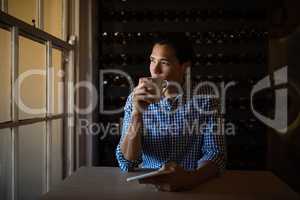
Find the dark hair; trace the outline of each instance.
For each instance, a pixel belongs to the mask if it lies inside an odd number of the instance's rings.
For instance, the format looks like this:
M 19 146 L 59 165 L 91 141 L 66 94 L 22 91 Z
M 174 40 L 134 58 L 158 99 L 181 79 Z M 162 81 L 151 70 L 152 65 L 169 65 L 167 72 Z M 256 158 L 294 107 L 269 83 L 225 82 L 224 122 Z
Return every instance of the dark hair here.
M 194 51 L 191 43 L 184 33 L 164 33 L 166 34 L 161 34 L 158 36 L 154 38 L 152 45 L 153 46 L 156 44 L 164 45 L 168 45 L 174 49 L 175 53 L 176 56 L 180 63 L 181 64 L 188 61 L 193 62 L 194 58 Z

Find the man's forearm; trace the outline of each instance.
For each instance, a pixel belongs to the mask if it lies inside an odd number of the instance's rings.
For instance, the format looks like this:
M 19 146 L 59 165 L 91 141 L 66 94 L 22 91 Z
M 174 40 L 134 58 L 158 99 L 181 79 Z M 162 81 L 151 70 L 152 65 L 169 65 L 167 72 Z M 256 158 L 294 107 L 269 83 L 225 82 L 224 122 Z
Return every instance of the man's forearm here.
M 141 151 L 141 133 L 140 133 L 142 125 L 142 114 L 138 113 L 133 113 L 132 116 L 131 122 L 123 140 L 123 141 L 120 146 L 121 148 L 121 150 L 125 158 L 129 160 L 134 160 L 138 159 L 139 156 Z

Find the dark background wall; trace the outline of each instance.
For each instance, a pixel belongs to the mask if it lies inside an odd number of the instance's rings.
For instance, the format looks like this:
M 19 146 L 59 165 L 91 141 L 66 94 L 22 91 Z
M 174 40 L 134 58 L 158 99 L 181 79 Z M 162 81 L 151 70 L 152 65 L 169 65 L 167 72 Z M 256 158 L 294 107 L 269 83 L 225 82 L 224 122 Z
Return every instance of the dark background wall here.
M 217 83 L 235 81 L 236 85 L 228 89 L 226 100 L 225 122 L 235 124 L 235 135 L 227 135 L 228 161 L 227 168 L 242 170 L 264 170 L 269 169 L 273 171 L 299 191 L 299 185 L 294 177 L 300 177 L 297 168 L 299 164 L 299 136 L 298 125 L 283 136 L 270 129 L 256 118 L 252 113 L 250 107 L 250 91 L 256 82 L 284 65 L 289 64 L 289 80 L 294 80 L 295 84 L 299 86 L 298 78 L 299 64 L 297 57 L 300 44 L 297 30 L 299 15 L 295 8 L 300 8 L 298 1 L 238 1 L 234 0 L 226 1 L 180 1 L 176 2 L 171 0 L 159 1 L 115 0 L 102 0 L 99 10 L 99 55 L 100 61 L 99 70 L 108 69 L 121 69 L 130 75 L 136 84 L 139 77 L 149 75 L 148 67 L 149 45 L 152 38 L 161 34 L 173 32 L 181 32 L 186 34 L 193 43 L 196 54 L 196 59 L 191 70 L 191 80 L 195 83 L 207 80 Z M 120 75 L 112 74 L 104 76 L 101 82 L 105 109 L 123 107 L 130 91 L 127 80 Z M 120 134 L 111 134 L 100 140 L 99 150 L 100 154 L 99 165 L 113 166 L 117 165 L 114 155 L 114 150 L 119 140 Z M 274 114 L 274 92 L 272 88 L 254 97 L 254 103 L 256 110 L 271 118 Z M 99 123 L 111 128 L 120 128 L 123 113 L 110 115 L 99 114 Z M 298 113 L 299 103 L 296 91 L 291 88 L 289 92 L 289 123 L 295 121 Z
M 300 174 L 299 170 L 300 164 L 300 135 L 299 124 L 300 120 L 299 115 L 300 108 L 299 104 L 300 100 L 300 81 L 299 76 L 300 64 L 299 60 L 300 36 L 300 28 L 299 30 L 300 16 L 299 11 L 300 5 L 300 1 L 290 0 L 285 1 L 275 1 L 272 9 L 270 13 L 269 22 L 270 32 L 268 53 L 269 55 L 269 67 L 270 73 L 284 66 L 288 66 L 288 83 L 285 85 L 288 89 L 288 120 L 289 128 L 287 133 L 283 135 L 277 133 L 271 129 L 268 130 L 268 154 L 267 158 L 268 162 L 268 169 L 270 169 L 277 175 L 293 187 L 296 191 L 300 192 L 300 185 L 299 180 Z

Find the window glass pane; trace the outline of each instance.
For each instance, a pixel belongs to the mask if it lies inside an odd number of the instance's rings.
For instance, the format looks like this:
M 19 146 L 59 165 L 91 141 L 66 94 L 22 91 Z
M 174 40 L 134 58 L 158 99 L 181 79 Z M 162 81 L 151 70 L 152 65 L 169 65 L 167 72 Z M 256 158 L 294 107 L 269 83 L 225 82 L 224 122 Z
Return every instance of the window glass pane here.
M 53 108 L 54 114 L 58 114 L 63 113 L 63 76 L 64 72 L 61 70 L 63 70 L 62 59 L 62 52 L 56 49 L 53 49 L 52 60 L 52 65 L 54 70 L 53 79 L 53 93 L 54 91 L 53 98 Z
M 38 117 L 42 117 L 45 115 L 46 105 L 46 75 L 45 77 L 46 69 L 46 61 L 45 54 L 46 50 L 45 46 L 39 43 L 23 37 L 20 37 L 19 42 L 19 80 L 21 75 L 25 78 L 20 84 L 20 92 L 21 102 L 19 102 L 19 119 Z
M 30 24 L 32 24 L 32 20 L 35 20 L 37 24 L 36 15 L 36 0 L 8 0 L 8 13 L 13 16 L 21 20 Z
M 44 0 L 44 30 L 49 33 L 57 37 L 62 39 L 62 6 L 63 1 L 61 0 Z
M 10 199 L 11 183 L 11 137 L 11 133 L 10 129 L 0 129 L 0 199 L 2 200 L 6 200 Z
M 10 121 L 10 109 L 11 89 L 11 72 L 10 74 L 11 66 L 11 61 L 10 63 L 11 57 L 11 46 L 10 42 L 11 38 L 10 36 L 10 32 L 3 29 L 0 29 L 0 78 L 1 82 L 0 99 L 0 122 L 6 121 Z
M 53 120 L 52 123 L 51 143 L 51 183 L 50 190 L 51 188 L 51 187 L 61 183 L 63 176 L 63 120 Z
M 45 123 L 39 123 L 20 127 L 19 130 L 18 156 L 18 181 L 19 195 L 20 199 L 33 200 L 37 199 L 42 194 L 43 184 L 43 174 L 45 171 Z

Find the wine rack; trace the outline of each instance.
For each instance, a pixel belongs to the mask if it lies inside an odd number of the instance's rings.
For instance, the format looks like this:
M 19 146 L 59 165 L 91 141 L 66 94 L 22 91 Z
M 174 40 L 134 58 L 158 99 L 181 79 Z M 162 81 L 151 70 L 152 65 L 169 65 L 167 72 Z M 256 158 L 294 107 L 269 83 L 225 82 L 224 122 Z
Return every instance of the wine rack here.
M 100 69 L 119 69 L 124 71 L 132 77 L 134 84 L 138 83 L 138 78 L 142 76 L 150 76 L 148 68 L 151 49 L 150 44 L 153 38 L 172 32 L 183 32 L 194 46 L 195 57 L 191 72 L 191 81 L 195 84 L 202 81 L 211 81 L 217 83 L 234 81 L 235 85 L 228 89 L 226 93 L 226 103 L 225 124 L 230 123 L 235 124 L 235 135 L 226 135 L 228 154 L 227 169 L 239 169 L 256 170 L 265 169 L 267 149 L 266 126 L 257 119 L 250 110 L 250 93 L 253 86 L 267 74 L 267 58 L 268 32 L 266 28 L 266 10 L 263 6 L 247 8 L 234 6 L 212 5 L 197 1 L 192 1 L 182 6 L 176 6 L 165 3 L 163 7 L 156 3 L 143 5 L 135 1 L 126 0 L 116 1 L 102 1 L 101 10 L 101 33 L 99 33 L 101 54 L 99 56 L 101 60 Z M 113 74 L 106 74 L 102 80 L 104 101 L 104 107 L 108 109 L 121 107 L 125 105 L 126 99 L 130 92 L 128 82 L 124 76 Z M 114 155 L 114 151 L 121 135 L 110 135 L 101 140 L 100 150 L 101 165 L 116 166 L 117 164 Z M 273 95 L 266 95 L 255 98 L 254 105 L 261 112 L 270 114 L 270 105 L 266 106 L 266 102 L 271 102 Z M 109 115 L 100 114 L 101 123 L 106 124 L 115 123 L 121 129 L 123 113 Z
M 165 9 L 145 9 L 141 10 L 123 9 L 115 9 L 107 8 L 103 10 L 103 11 L 101 16 L 103 20 L 110 22 L 115 22 L 129 23 L 133 21 L 142 22 L 171 22 L 175 23 L 182 22 L 186 23 L 193 22 L 201 22 L 209 20 L 215 21 L 219 21 L 238 20 L 238 21 L 261 20 L 262 18 L 266 18 L 266 12 L 264 9 L 256 10 L 243 10 L 217 9 L 187 9 L 183 10 Z

